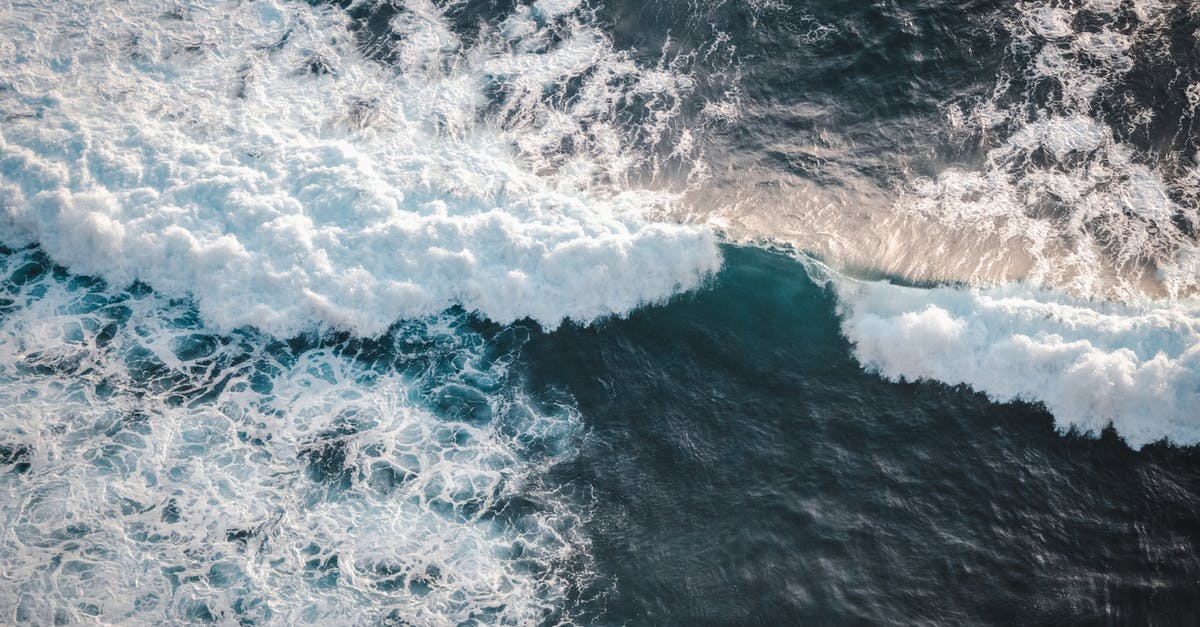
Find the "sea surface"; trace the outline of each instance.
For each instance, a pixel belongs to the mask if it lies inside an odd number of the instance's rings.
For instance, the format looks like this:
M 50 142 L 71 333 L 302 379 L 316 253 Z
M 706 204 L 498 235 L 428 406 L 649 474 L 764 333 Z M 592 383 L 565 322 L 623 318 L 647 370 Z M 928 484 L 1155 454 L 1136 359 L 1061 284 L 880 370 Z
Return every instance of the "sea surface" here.
M 1200 613 L 1200 4 L 1179 0 L 876 1 L 372 0 L 0 0 L 0 624 L 432 625 L 1192 624 Z

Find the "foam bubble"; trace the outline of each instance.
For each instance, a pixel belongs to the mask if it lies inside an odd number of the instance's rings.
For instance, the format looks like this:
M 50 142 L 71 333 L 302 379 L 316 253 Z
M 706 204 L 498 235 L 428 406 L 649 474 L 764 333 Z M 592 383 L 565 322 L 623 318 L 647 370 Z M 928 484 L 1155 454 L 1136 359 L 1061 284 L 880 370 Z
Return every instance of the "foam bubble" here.
M 0 206 L 0 239 L 11 244 L 39 243 L 54 258 L 83 273 L 100 274 L 119 284 L 140 280 L 167 294 L 194 296 L 204 318 L 220 330 L 250 325 L 284 336 L 318 324 L 378 335 L 398 318 L 428 316 L 456 303 L 501 322 L 530 317 L 551 328 L 568 318 L 584 323 L 695 287 L 721 264 L 713 235 L 702 227 L 648 223 L 645 216 L 674 201 L 669 192 L 629 189 L 629 173 L 644 166 L 689 81 L 667 68 L 640 68 L 579 16 L 578 2 L 541 2 L 516 9 L 500 33 L 485 29 L 470 46 L 450 28 L 442 6 L 413 0 L 398 8 L 388 24 L 396 64 L 389 67 L 364 58 L 342 12 L 296 2 L 195 2 L 165 15 L 157 2 L 108 3 L 97 0 L 82 5 L 43 1 L 18 5 L 0 15 L 0 66 L 6 82 L 0 92 Z M 642 105 L 649 126 L 622 128 L 617 114 Z
M 844 318 L 842 328 L 863 366 L 891 380 L 936 380 L 952 385 L 967 385 L 1000 402 L 1019 400 L 1043 403 L 1054 416 L 1057 428 L 1095 435 L 1110 425 L 1135 449 L 1163 439 L 1178 445 L 1200 444 L 1200 422 L 1194 410 L 1200 405 L 1200 307 L 1175 303 L 1146 302 L 1138 306 L 1080 300 L 1058 292 L 1021 284 L 985 289 L 946 287 L 927 289 L 841 279 L 835 281 Z
M 1063 8 L 1050 6 L 1033 6 L 1023 11 L 1023 21 L 1028 29 L 1039 36 L 1050 39 L 1065 38 L 1075 33 L 1071 27 L 1072 13 L 1068 10 Z

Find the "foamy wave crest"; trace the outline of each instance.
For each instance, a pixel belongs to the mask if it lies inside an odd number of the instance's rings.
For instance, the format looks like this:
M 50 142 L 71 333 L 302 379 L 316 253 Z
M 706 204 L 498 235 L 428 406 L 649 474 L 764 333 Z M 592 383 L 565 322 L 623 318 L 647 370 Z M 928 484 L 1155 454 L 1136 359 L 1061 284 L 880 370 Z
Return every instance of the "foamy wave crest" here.
M 854 353 L 866 368 L 892 380 L 936 380 L 952 385 L 965 384 L 1000 402 L 1019 400 L 1042 403 L 1055 417 L 1057 428 L 1094 435 L 1111 425 L 1134 449 L 1162 439 L 1181 446 L 1200 443 L 1200 323 L 1200 308 L 1175 304 L 1113 305 L 1075 299 L 1062 293 L 1019 284 L 987 289 L 948 287 L 921 289 L 882 283 L 836 279 L 835 284 L 841 302 L 844 334 L 854 344 Z
M 692 288 L 721 264 L 714 237 L 704 228 L 648 223 L 644 217 L 674 200 L 669 192 L 628 189 L 632 173 L 655 169 L 654 152 L 691 82 L 668 64 L 643 69 L 613 47 L 576 2 L 539 2 L 516 8 L 502 23 L 482 27 L 469 43 L 453 31 L 444 7 L 422 0 L 387 6 L 386 29 L 368 36 L 339 9 L 285 1 L 93 2 L 34 2 L 11 5 L 0 15 L 0 240 L 16 246 L 37 241 L 54 259 L 82 273 L 103 275 L 117 285 L 141 280 L 164 294 L 193 296 L 204 319 L 223 331 L 249 325 L 284 336 L 316 324 L 378 335 L 399 318 L 429 316 L 457 304 L 501 322 L 530 317 L 551 328 L 568 318 L 584 323 Z
M 1000 20 L 1012 38 L 1002 74 L 989 95 L 948 104 L 945 110 L 950 127 L 984 148 L 978 167 L 950 167 L 936 177 L 909 182 L 881 224 L 887 229 L 881 262 L 860 264 L 918 280 L 951 282 L 953 286 L 921 289 L 835 277 L 844 318 L 842 328 L 861 364 L 889 379 L 930 380 L 971 387 L 998 401 L 1021 400 L 1045 404 L 1061 430 L 1097 434 L 1110 425 L 1135 449 L 1160 440 L 1183 445 L 1200 444 L 1200 307 L 1194 297 L 1200 282 L 1200 161 L 1195 132 L 1200 76 L 1194 61 L 1197 9 L 1187 3 L 1151 0 L 1020 2 Z M 854 255 L 828 256 L 852 268 Z M 902 254 L 886 253 L 893 243 Z
M 227 624 L 538 624 L 564 619 L 570 596 L 589 580 L 587 545 L 579 530 L 580 508 L 542 483 L 543 471 L 574 451 L 581 427 L 571 405 L 529 396 L 509 369 L 528 333 L 520 327 L 475 332 L 464 315 L 447 314 L 398 326 L 377 341 L 313 337 L 282 342 L 254 332 L 213 334 L 187 301 L 171 300 L 145 289 L 113 290 L 98 280 L 68 274 L 35 249 L 0 257 L 0 513 L 5 531 L 0 537 L 0 622 L 19 624 L 178 624 L 204 622 Z

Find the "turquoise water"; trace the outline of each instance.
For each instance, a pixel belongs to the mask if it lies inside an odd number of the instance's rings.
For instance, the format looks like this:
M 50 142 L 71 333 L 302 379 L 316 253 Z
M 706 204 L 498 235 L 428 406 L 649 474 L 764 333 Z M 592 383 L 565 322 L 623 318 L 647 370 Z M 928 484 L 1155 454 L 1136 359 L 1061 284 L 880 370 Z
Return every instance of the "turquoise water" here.
M 601 581 L 610 584 L 601 615 L 604 624 L 987 623 L 1135 622 L 1150 615 L 1169 623 L 1186 623 L 1195 612 L 1200 461 L 1195 450 L 1155 445 L 1135 454 L 1110 430 L 1097 439 L 1056 432 L 1047 412 L 1030 404 L 995 404 L 967 389 L 926 382 L 893 384 L 861 371 L 839 331 L 834 294 L 810 280 L 801 264 L 786 256 L 752 249 L 726 249 L 726 267 L 711 288 L 589 329 L 570 329 L 534 338 L 523 352 L 537 383 L 566 389 L 576 398 L 588 435 L 579 454 L 553 473 L 592 502 L 595 514 L 588 524 Z
M 1200 218 L 1200 15 L 1184 3 L 1155 0 L 900 1 L 282 0 L 32 0 L 0 5 L 0 624 L 416 625 L 1191 624 L 1200 612 Z
M 862 370 L 840 332 L 836 297 L 791 256 L 754 249 L 725 248 L 726 266 L 705 289 L 598 324 L 543 331 L 536 324 L 495 325 L 457 312 L 401 324 L 374 341 L 328 333 L 279 341 L 254 332 L 210 333 L 187 301 L 171 301 L 142 288 L 113 292 L 102 281 L 71 275 L 34 250 L 5 253 L 4 347 L 23 351 L 4 368 L 3 453 L 8 563 L 57 581 L 49 595 L 34 576 L 10 599 L 14 620 L 85 619 L 101 607 L 70 599 L 88 590 L 138 591 L 127 606 L 105 604 L 104 614 L 138 622 L 149 611 L 175 621 L 536 622 L 707 624 L 1126 621 L 1149 615 L 1183 623 L 1194 612 L 1200 464 L 1195 450 L 1154 445 L 1134 453 L 1110 430 L 1097 439 L 1054 431 L 1052 416 L 1033 404 L 995 404 L 973 391 L 930 382 L 890 383 Z M 47 321 L 58 335 L 37 351 Z

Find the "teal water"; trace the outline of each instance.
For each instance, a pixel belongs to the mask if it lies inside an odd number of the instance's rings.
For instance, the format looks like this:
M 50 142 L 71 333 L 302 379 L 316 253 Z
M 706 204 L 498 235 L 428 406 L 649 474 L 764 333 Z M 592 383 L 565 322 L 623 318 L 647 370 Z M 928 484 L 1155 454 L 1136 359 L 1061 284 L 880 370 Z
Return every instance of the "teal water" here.
M 9 569 L 44 573 L 57 583 L 49 594 L 31 577 L 10 601 L 14 619 L 86 617 L 92 607 L 68 602 L 87 587 L 121 590 L 136 576 L 139 604 L 125 619 L 159 613 L 186 621 L 392 621 L 415 616 L 437 623 L 571 620 L 584 624 L 972 623 L 1134 621 L 1146 616 L 1181 625 L 1199 610 L 1195 593 L 1200 565 L 1200 456 L 1195 449 L 1153 445 L 1135 453 L 1109 430 L 1098 439 L 1055 432 L 1052 417 L 1035 405 L 994 403 L 967 389 L 926 382 L 891 383 L 862 370 L 839 331 L 836 299 L 789 255 L 728 246 L 725 267 L 705 289 L 598 324 L 545 332 L 529 322 L 500 327 L 454 311 L 437 320 L 406 322 L 375 341 L 316 334 L 282 342 L 253 333 L 208 334 L 187 301 L 169 301 L 141 288 L 114 294 L 103 282 L 70 275 L 33 250 L 9 252 L 5 260 L 5 407 L 0 412 L 0 458 Z M 60 336 L 34 350 L 37 320 L 53 321 Z M 507 598 L 481 612 L 481 598 Z
M 568 390 L 576 400 L 589 435 L 577 457 L 558 466 L 553 475 L 594 505 L 595 517 L 587 524 L 602 581 L 611 585 L 596 615 L 600 624 L 1045 624 L 1140 621 L 1151 616 L 1165 624 L 1185 624 L 1200 610 L 1195 592 L 1200 571 L 1200 453 L 1156 444 L 1134 453 L 1111 430 L 1098 439 L 1055 432 L 1051 416 L 1031 404 L 995 404 L 971 390 L 924 382 L 894 384 L 862 371 L 839 332 L 835 298 L 790 257 L 754 249 L 728 248 L 725 269 L 709 289 L 593 327 L 535 336 L 522 353 L 537 383 Z
M 0 6 L 0 483 L 0 624 L 442 625 L 1193 624 L 1200 615 L 1200 459 L 1197 396 L 1200 55 L 1197 11 L 1159 0 L 784 1 L 354 0 L 85 3 L 89 10 L 38 0 Z M 1016 249 L 1015 271 L 974 276 L 972 268 L 1007 263 Z M 978 388 L 900 378 L 913 371 Z M 908 270 L 913 291 L 880 282 Z

